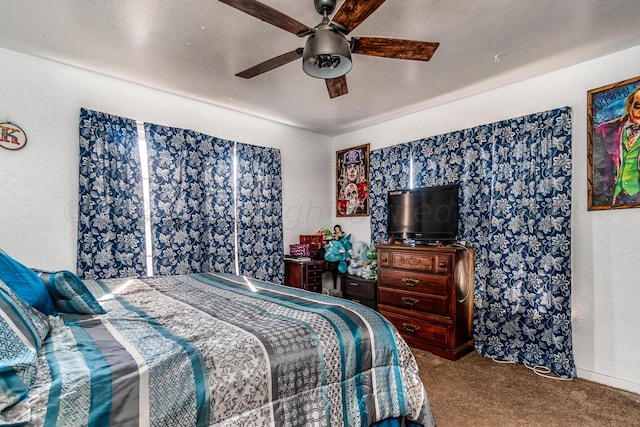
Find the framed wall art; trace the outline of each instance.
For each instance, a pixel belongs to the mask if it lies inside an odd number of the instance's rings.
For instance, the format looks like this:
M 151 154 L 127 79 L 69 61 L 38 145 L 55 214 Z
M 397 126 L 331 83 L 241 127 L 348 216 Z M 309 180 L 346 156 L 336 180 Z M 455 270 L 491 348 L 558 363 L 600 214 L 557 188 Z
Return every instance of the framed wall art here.
M 623 208 L 640 207 L 640 76 L 588 91 L 587 97 L 588 119 L 588 210 L 619 209 Z
M 370 148 L 369 144 L 365 144 L 336 152 L 336 217 L 368 216 L 370 212 L 369 197 L 369 158 Z

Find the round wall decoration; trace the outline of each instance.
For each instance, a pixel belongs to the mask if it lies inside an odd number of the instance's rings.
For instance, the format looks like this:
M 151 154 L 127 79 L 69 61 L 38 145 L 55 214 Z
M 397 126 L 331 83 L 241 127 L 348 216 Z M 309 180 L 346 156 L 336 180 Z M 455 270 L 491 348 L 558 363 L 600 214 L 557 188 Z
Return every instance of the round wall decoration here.
M 0 123 L 0 146 L 7 149 L 12 150 L 17 150 L 25 146 L 27 142 L 27 137 L 25 132 L 18 126 L 14 124 L 9 122 Z

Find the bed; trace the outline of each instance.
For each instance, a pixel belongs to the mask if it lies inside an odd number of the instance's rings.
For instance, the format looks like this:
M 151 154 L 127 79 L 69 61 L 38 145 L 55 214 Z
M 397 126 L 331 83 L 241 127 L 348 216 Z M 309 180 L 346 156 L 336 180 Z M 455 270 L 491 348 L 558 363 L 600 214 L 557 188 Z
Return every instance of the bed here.
M 93 303 L 97 314 L 61 313 L 61 300 L 52 296 L 59 315 L 48 317 L 49 331 L 37 331 L 31 335 L 41 335 L 41 343 L 35 339 L 37 370 L 17 371 L 28 389 L 6 406 L 10 394 L 0 397 L 1 423 L 17 425 L 170 426 L 301 426 L 436 425 L 412 354 L 394 327 L 375 311 L 351 301 L 229 274 L 195 274 L 187 275 L 80 281 L 71 285 L 79 305 Z M 2 389 L 12 383 L 5 374 Z M 5 302 L 11 293 L 3 286 Z M 41 278 L 48 284 L 53 276 Z M 3 309 L 5 319 L 10 309 Z M 79 292 L 86 301 L 78 300 Z

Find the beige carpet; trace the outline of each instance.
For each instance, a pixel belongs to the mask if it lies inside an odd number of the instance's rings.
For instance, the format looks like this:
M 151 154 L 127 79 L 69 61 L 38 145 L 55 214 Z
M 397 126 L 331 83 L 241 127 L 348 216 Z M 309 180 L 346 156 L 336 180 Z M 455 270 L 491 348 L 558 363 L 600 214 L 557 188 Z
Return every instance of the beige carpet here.
M 640 426 L 640 395 L 623 391 L 581 379 L 566 381 L 543 378 L 521 364 L 502 364 L 480 356 L 474 352 L 454 362 L 435 356 L 429 352 L 413 349 L 438 427 L 490 426 L 625 426 Z

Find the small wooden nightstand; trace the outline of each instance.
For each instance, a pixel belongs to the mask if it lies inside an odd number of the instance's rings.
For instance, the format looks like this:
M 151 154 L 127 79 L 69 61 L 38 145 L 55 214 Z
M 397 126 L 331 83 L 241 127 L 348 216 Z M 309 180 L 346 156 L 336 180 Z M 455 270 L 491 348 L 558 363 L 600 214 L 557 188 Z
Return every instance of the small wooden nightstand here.
M 285 285 L 320 293 L 322 292 L 322 274 L 326 269 L 326 262 L 322 260 L 307 260 L 285 259 Z
M 359 303 L 376 310 L 376 302 L 377 288 L 375 280 L 368 280 L 358 277 L 345 274 L 341 276 L 341 285 L 342 297 Z

